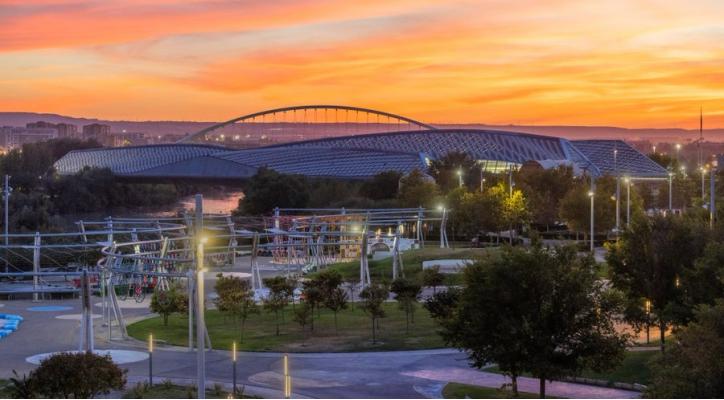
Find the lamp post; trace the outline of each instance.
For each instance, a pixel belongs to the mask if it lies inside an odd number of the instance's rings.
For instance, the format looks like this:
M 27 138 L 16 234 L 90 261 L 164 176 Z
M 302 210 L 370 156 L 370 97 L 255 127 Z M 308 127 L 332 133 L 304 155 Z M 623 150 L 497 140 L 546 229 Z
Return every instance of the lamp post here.
M 459 182 L 459 187 L 463 187 L 463 177 L 462 179 L 463 174 L 461 169 L 458 169 L 457 173 Z
M 513 193 L 513 184 L 514 186 L 513 179 L 513 168 L 512 163 L 509 168 L 509 197 L 513 198 L 512 197 Z
M 592 184 L 592 188 L 588 193 L 589 198 L 590 196 L 590 250 L 593 254 L 594 250 L 594 203 L 595 193 L 593 190 L 593 186 Z
M 232 396 L 235 397 L 237 392 L 237 354 L 236 343 L 234 340 L 232 347 L 232 376 L 233 374 L 232 380 L 233 384 L 232 385 Z
M 616 184 L 615 207 L 615 228 L 617 237 L 620 230 L 620 177 L 618 171 L 617 160 L 617 156 L 618 150 L 614 149 L 613 153 L 614 157 L 614 166 L 616 178 Z
M 283 358 L 284 385 L 284 397 L 287 399 L 291 398 L 291 378 L 289 374 L 289 367 L 288 356 L 286 353 Z
M 703 204 L 706 200 L 705 187 L 705 177 L 707 170 L 705 166 L 701 166 L 700 168 L 701 176 L 701 193 L 702 202 Z
M 647 320 L 646 323 L 646 343 L 649 344 L 650 342 L 650 317 L 651 305 L 651 301 L 647 299 L 645 302 L 645 308 Z
M 485 179 L 483 175 L 483 169 L 481 166 L 480 173 L 480 192 L 483 193 L 484 191 L 484 185 Z
M 624 180 L 626 184 L 627 188 L 627 195 L 626 216 L 626 227 L 628 228 L 630 225 L 630 194 L 631 182 L 632 182 L 631 178 L 627 177 Z
M 9 200 L 10 194 L 12 190 L 9 185 L 9 175 L 4 175 L 4 187 L 3 191 L 4 203 L 4 241 L 5 249 L 4 253 L 5 257 L 5 273 L 9 273 L 9 258 L 8 253 L 9 225 Z
M 149 386 L 153 386 L 152 358 L 153 354 L 153 335 L 149 334 L 148 344 L 149 364 Z
M 668 175 L 669 190 L 668 197 L 668 209 L 671 214 L 672 211 L 672 197 L 673 177 L 673 172 L 669 172 Z
M 679 157 L 679 153 L 682 147 L 680 143 L 676 143 L 675 147 L 676 151 L 676 157 L 675 159 L 678 165 Z

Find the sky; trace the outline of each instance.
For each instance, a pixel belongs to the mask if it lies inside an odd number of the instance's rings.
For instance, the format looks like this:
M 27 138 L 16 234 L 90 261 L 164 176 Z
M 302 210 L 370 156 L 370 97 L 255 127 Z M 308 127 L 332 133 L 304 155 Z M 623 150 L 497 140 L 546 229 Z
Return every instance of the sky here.
M 724 0 L 489 0 L 376 0 L 354 1 L 328 0 L 156 0 L 0 0 L 0 111 L 28 111 L 117 120 L 180 120 L 219 121 L 265 109 L 304 104 L 340 104 L 384 110 L 431 123 L 472 123 L 546 125 L 605 125 L 635 128 L 696 128 L 700 106 L 704 111 L 706 128 L 724 127 Z

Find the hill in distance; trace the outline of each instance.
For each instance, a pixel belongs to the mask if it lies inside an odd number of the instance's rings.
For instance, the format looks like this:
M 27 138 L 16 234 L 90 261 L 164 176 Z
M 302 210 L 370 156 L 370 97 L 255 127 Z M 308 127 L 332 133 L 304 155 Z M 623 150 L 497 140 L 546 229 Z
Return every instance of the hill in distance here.
M 666 129 L 632 129 L 616 127 L 598 126 L 564 126 L 498 125 L 476 124 L 434 124 L 441 128 L 487 129 L 530 133 L 542 135 L 563 137 L 574 140 L 581 139 L 618 139 L 632 141 L 669 142 L 679 142 L 684 143 L 698 139 L 698 130 L 690 130 L 674 128 Z M 88 118 L 71 117 L 56 114 L 23 112 L 0 112 L 0 126 L 24 126 L 28 122 L 44 121 L 54 123 L 69 123 L 81 126 L 93 123 L 100 123 L 110 125 L 113 132 L 141 132 L 151 135 L 171 135 L 178 136 L 196 132 L 217 122 L 187 121 L 117 121 Z M 704 129 L 704 137 L 707 142 L 724 142 L 724 129 Z

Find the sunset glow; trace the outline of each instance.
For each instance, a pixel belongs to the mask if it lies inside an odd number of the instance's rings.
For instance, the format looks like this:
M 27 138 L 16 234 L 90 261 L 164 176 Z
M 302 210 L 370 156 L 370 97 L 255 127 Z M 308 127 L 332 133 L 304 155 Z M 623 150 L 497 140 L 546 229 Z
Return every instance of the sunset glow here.
M 435 123 L 610 125 L 629 127 L 697 127 L 699 108 L 703 106 L 708 128 L 724 126 L 724 2 L 717 0 L 506 1 L 376 0 L 343 2 L 328 0 L 212 1 L 164 0 L 160 1 L 6 0 L 0 2 L 0 111 L 50 112 L 75 116 L 133 120 L 160 119 L 217 121 L 264 109 L 301 104 L 343 104 L 380 109 Z

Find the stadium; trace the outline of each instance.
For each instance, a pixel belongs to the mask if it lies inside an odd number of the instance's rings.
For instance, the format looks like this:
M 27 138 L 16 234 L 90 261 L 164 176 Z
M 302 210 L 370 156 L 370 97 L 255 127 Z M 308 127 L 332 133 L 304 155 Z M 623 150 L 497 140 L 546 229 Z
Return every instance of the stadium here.
M 253 176 L 260 167 L 268 167 L 280 173 L 339 179 L 366 179 L 386 170 L 408 173 L 416 169 L 426 171 L 431 161 L 453 152 L 465 152 L 477 161 L 482 169 L 489 172 L 503 172 L 533 163 L 543 168 L 565 165 L 573 168 L 576 174 L 628 176 L 633 179 L 666 179 L 668 171 L 621 140 L 576 140 L 514 132 L 472 129 L 442 129 L 394 114 L 362 108 L 343 106 L 313 105 L 282 108 L 247 115 L 224 122 L 187 136 L 178 143 L 154 145 L 72 151 L 55 163 L 58 174 L 74 174 L 86 167 L 108 168 L 117 176 L 127 178 L 227 180 L 242 180 Z

